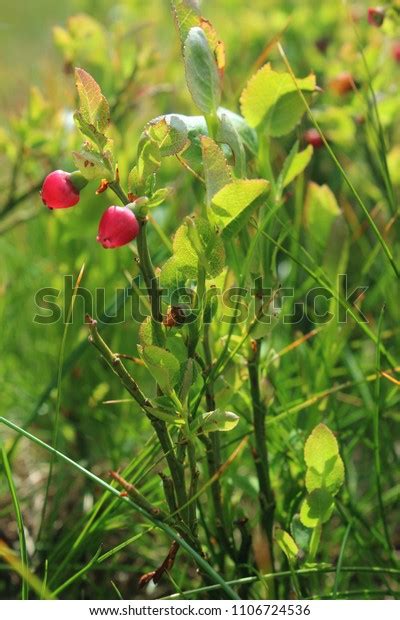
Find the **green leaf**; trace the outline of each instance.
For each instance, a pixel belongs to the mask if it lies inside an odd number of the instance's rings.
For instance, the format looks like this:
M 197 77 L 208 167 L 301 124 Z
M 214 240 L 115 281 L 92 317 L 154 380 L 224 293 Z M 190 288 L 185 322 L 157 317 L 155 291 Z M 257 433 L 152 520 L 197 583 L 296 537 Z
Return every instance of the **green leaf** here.
M 161 163 L 161 157 L 160 150 L 157 144 L 150 139 L 146 139 L 141 143 L 139 143 L 138 150 L 137 171 L 140 179 L 147 179 L 147 177 L 155 173 L 159 170 Z
M 218 276 L 223 270 L 225 263 L 225 252 L 222 240 L 217 234 L 209 222 L 205 218 L 197 217 L 187 217 L 186 222 L 188 233 L 188 238 L 199 260 L 205 268 L 207 276 L 212 278 Z
M 203 165 L 207 197 L 207 203 L 210 204 L 213 197 L 219 190 L 232 181 L 231 171 L 228 165 L 224 155 L 220 147 L 208 136 L 201 136 L 201 142 Z
M 301 98 L 298 89 L 305 93 L 312 93 L 316 87 L 315 75 L 310 75 L 305 78 L 294 81 L 290 73 L 278 73 L 272 70 L 270 64 L 266 64 L 254 75 L 250 79 L 241 96 L 241 111 L 246 120 L 251 127 L 257 127 L 262 124 L 264 129 L 272 136 L 281 136 L 291 131 L 300 119 L 305 110 L 304 103 Z
M 57 26 L 53 30 L 53 34 L 55 43 L 62 53 L 66 62 L 72 65 L 78 60 L 88 66 L 96 65 L 103 68 L 110 63 L 110 54 L 109 35 L 104 26 L 92 17 L 83 13 L 79 13 L 68 18 L 67 25 L 67 31 Z
M 188 130 L 185 123 L 179 115 L 168 115 L 163 117 L 159 117 L 151 121 L 146 127 L 145 131 L 152 141 L 157 144 L 162 157 L 175 155 L 183 151 L 188 144 Z
M 225 50 L 223 42 L 219 38 L 212 24 L 207 20 L 200 16 L 192 1 L 190 0 L 171 0 L 172 8 L 179 33 L 182 47 L 183 47 L 191 29 L 198 27 L 202 29 L 215 59 L 218 69 L 222 76 L 225 66 Z
M 235 172 L 238 177 L 244 177 L 246 172 L 246 158 L 243 144 L 238 132 L 228 114 L 224 113 L 220 115 L 220 121 L 217 136 L 218 141 L 227 144 L 231 149 L 234 159 L 234 166 Z
M 327 244 L 325 248 L 323 263 L 323 268 L 327 276 L 334 282 L 338 273 L 345 273 L 349 256 L 350 240 L 350 235 L 348 226 L 342 213 L 335 219 L 332 224 Z
M 175 383 L 179 376 L 180 366 L 179 362 L 172 353 L 154 345 L 149 345 L 139 348 L 142 358 L 148 369 L 163 391 L 167 392 L 172 390 Z
M 276 528 L 274 535 L 276 541 L 279 546 L 289 561 L 290 562 L 294 562 L 297 558 L 299 551 L 298 546 L 289 533 L 280 528 Z
M 161 268 L 160 277 L 160 286 L 168 292 L 174 291 L 174 289 L 184 285 L 188 279 L 194 278 L 196 275 L 196 270 L 190 268 L 186 270 L 180 263 L 180 262 L 174 254 L 165 262 Z
M 152 345 L 156 340 L 156 334 L 154 328 L 154 323 L 149 315 L 141 324 L 139 330 L 139 341 L 142 347 L 144 347 L 148 345 Z
M 68 31 L 63 28 L 59 26 L 53 26 L 53 39 L 55 44 L 62 52 L 66 59 L 70 62 L 73 57 L 73 40 Z
M 142 133 L 137 150 L 137 162 L 130 172 L 128 178 L 128 185 L 130 193 L 139 196 L 144 195 L 150 192 L 154 182 L 154 176 L 160 168 L 161 162 L 161 154 L 160 149 L 157 143 L 153 141 L 146 131 Z
M 195 362 L 191 357 L 184 363 L 183 367 L 182 378 L 179 391 L 179 397 L 181 402 L 184 403 L 189 393 L 190 388 L 194 382 L 196 374 Z
M 319 488 L 314 490 L 308 495 L 306 497 L 302 504 L 300 511 L 300 520 L 303 525 L 308 528 L 313 528 L 328 521 L 332 514 L 334 507 L 334 503 L 332 495 L 325 489 Z
M 76 85 L 78 92 L 80 103 L 79 111 L 86 122 L 95 126 L 96 130 L 100 132 L 104 132 L 110 123 L 110 112 L 109 105 L 106 99 L 103 95 L 99 86 L 90 74 L 79 68 L 75 68 Z
M 200 172 L 199 168 L 202 164 L 202 155 L 200 137 L 209 135 L 204 116 L 192 116 L 173 114 L 169 114 L 164 116 L 155 118 L 148 123 L 145 130 L 151 138 L 157 142 L 163 157 L 180 153 L 187 163 Z M 223 117 L 227 117 L 232 125 L 245 149 L 252 156 L 256 156 L 258 151 L 258 140 L 256 131 L 248 125 L 243 117 L 223 107 L 219 107 L 217 111 L 218 118 L 223 122 Z M 221 138 L 223 154 L 229 156 L 233 146 L 226 147 Z M 164 138 L 169 129 L 165 129 L 166 124 L 170 129 L 170 137 Z M 151 132 L 154 124 L 155 132 Z
M 195 276 L 197 271 L 198 259 L 197 253 L 196 253 L 188 236 L 188 230 L 186 222 L 177 229 L 173 242 L 173 253 L 179 264 L 184 268 L 192 268 Z
M 170 194 L 171 192 L 170 188 L 160 188 L 154 192 L 149 200 L 146 204 L 147 209 L 148 208 L 154 208 L 159 206 L 164 203 L 167 198 Z
M 77 127 L 85 137 L 89 138 L 93 143 L 97 145 L 100 150 L 103 150 L 106 145 L 111 142 L 105 135 L 98 131 L 94 125 L 86 121 L 82 114 L 78 111 L 74 113 L 74 120 Z
M 213 198 L 211 206 L 212 217 L 215 223 L 222 231 L 223 238 L 228 239 L 237 233 L 244 224 L 246 219 L 254 208 L 259 204 L 258 199 L 265 196 L 269 187 L 269 183 L 265 180 L 261 179 L 255 179 L 249 180 L 235 180 L 222 188 Z
M 189 279 L 195 278 L 197 274 L 198 261 L 198 257 L 188 237 L 188 232 L 186 223 L 180 226 L 176 232 L 173 241 L 173 254 L 164 264 L 161 269 L 160 279 L 160 283 L 163 288 L 172 289 L 183 284 Z
M 163 266 L 161 270 L 160 282 L 162 287 L 171 288 L 185 282 L 189 279 L 195 279 L 197 276 L 199 261 L 203 264 L 208 277 L 215 277 L 223 270 L 225 262 L 225 252 L 222 240 L 216 233 L 208 221 L 203 218 L 189 218 L 178 228 L 173 241 L 173 255 Z
M 128 183 L 130 192 L 136 195 L 151 193 L 154 180 L 153 175 L 158 172 L 161 165 L 161 159 L 178 153 L 185 149 L 188 144 L 187 129 L 184 123 L 176 116 L 170 115 L 167 117 L 160 117 L 150 122 L 146 127 L 140 138 L 138 148 L 137 162 L 131 171 L 128 178 Z M 159 194 L 149 206 L 156 206 L 163 201 L 163 194 Z
M 281 309 L 274 306 L 274 301 L 265 304 L 263 310 L 263 316 L 257 319 L 251 331 L 251 335 L 252 339 L 257 340 L 265 337 L 269 335 L 274 328 L 279 324 L 281 317 Z
M 190 0 L 172 0 L 171 2 L 174 15 L 180 36 L 181 44 L 183 45 L 188 35 L 191 28 L 198 26 L 200 26 L 200 17 Z
M 176 358 L 180 362 L 181 366 L 185 364 L 188 358 L 188 354 L 186 344 L 184 339 L 180 333 L 174 332 L 170 332 L 166 338 L 166 342 L 165 346 Z M 192 310 L 188 307 L 188 313 Z
M 196 430 L 201 427 L 202 431 L 206 433 L 211 432 L 220 431 L 227 432 L 234 429 L 237 425 L 239 421 L 239 416 L 232 412 L 219 409 L 209 412 L 203 414 L 196 419 L 191 430 Z
M 103 157 L 96 152 L 86 147 L 84 147 L 78 152 L 73 152 L 73 159 L 77 167 L 84 177 L 88 180 L 102 179 L 105 178 L 111 181 L 113 179 L 112 162 L 107 157 L 107 153 L 105 153 Z
M 175 413 L 176 408 L 176 404 L 174 402 L 170 397 L 166 395 L 162 395 L 152 399 L 152 402 L 156 405 L 161 409 L 170 413 Z
M 290 528 L 291 529 L 291 533 L 296 543 L 304 552 L 308 551 L 312 532 L 310 528 L 305 527 L 302 523 L 298 514 L 295 514 L 293 517 Z
M 304 150 L 298 153 L 295 153 L 286 166 L 286 161 L 285 161 L 283 170 L 282 179 L 282 189 L 288 185 L 299 175 L 303 172 L 309 163 L 312 157 L 313 153 L 313 148 L 310 144 Z M 290 156 L 289 153 L 288 160 Z
M 339 454 L 339 450 L 336 438 L 327 426 L 323 424 L 319 424 L 312 432 L 308 438 L 305 445 L 304 452 L 305 461 L 307 466 L 306 479 L 306 487 L 309 493 L 316 489 L 325 489 L 332 495 L 336 494 L 342 485 L 344 480 L 344 467 L 343 462 Z
M 215 59 L 203 30 L 199 27 L 191 28 L 185 42 L 183 51 L 187 84 L 193 100 L 197 107 L 206 115 L 216 112 L 219 104 L 221 93 L 220 79 Z
M 304 210 L 304 222 L 310 236 L 314 243 L 322 250 L 326 247 L 334 221 L 341 215 L 341 212 L 334 195 L 330 188 L 326 185 L 319 185 L 311 181 L 308 186 Z
M 218 116 L 222 122 L 223 116 L 226 116 L 232 124 L 234 128 L 237 132 L 241 141 L 249 152 L 254 156 L 256 156 L 258 152 L 258 139 L 256 131 L 252 128 L 242 116 L 222 107 L 218 108 Z

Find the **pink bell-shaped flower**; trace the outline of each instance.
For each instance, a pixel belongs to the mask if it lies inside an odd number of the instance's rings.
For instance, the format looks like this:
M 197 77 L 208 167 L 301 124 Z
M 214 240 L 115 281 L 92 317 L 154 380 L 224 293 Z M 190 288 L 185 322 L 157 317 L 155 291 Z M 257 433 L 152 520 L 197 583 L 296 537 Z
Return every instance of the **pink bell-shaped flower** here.
M 383 23 L 385 18 L 385 10 L 381 7 L 372 7 L 368 8 L 368 20 L 369 24 L 376 27 L 380 27 Z
M 97 240 L 106 249 L 119 247 L 127 244 L 136 238 L 140 230 L 140 225 L 134 213 L 128 207 L 110 206 L 103 214 L 99 223 L 99 227 L 98 231 Z
M 52 172 L 45 178 L 41 192 L 41 197 L 44 205 L 51 209 L 60 209 L 72 207 L 78 203 L 80 198 L 80 191 L 87 182 L 80 172 L 69 173 L 62 170 L 57 170 Z

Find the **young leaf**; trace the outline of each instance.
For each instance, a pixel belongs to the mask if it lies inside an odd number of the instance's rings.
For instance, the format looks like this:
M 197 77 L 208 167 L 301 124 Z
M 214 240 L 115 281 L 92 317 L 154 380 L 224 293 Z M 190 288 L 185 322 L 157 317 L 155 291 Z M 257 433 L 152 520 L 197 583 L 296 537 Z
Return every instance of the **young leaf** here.
M 207 199 L 207 203 L 210 204 L 213 197 L 219 190 L 232 181 L 231 172 L 221 148 L 208 136 L 202 136 L 200 139 L 201 143 L 203 164 L 206 187 Z
M 287 166 L 284 170 L 282 177 L 282 188 L 284 188 L 288 185 L 299 175 L 303 172 L 309 163 L 312 157 L 313 153 L 313 148 L 310 144 L 303 151 L 294 154 Z M 284 166 L 286 166 L 286 160 Z
M 222 231 L 223 238 L 228 239 L 237 233 L 244 224 L 252 209 L 258 205 L 258 199 L 263 198 L 267 192 L 269 184 L 266 180 L 260 179 L 255 179 L 249 180 L 235 180 L 222 188 L 213 198 L 211 206 L 211 210 L 214 222 Z
M 173 241 L 173 256 L 162 266 L 160 280 L 161 286 L 168 288 L 183 283 L 189 279 L 196 278 L 199 260 L 203 265 L 209 277 L 214 277 L 222 272 L 225 261 L 225 252 L 221 238 L 217 235 L 208 221 L 203 218 L 189 218 L 178 228 Z M 191 230 L 189 235 L 189 226 Z
M 223 112 L 220 117 L 220 121 L 218 129 L 217 138 L 218 142 L 227 144 L 231 149 L 234 159 L 234 166 L 235 172 L 238 177 L 244 177 L 246 170 L 246 158 L 243 144 L 238 132 L 229 116 Z
M 312 93 L 316 87 L 315 75 L 311 75 L 302 79 L 297 79 L 295 83 L 290 73 L 278 73 L 272 70 L 270 64 L 266 64 L 254 75 L 250 79 L 241 96 L 241 111 L 246 120 L 251 127 L 257 127 L 261 124 L 271 136 L 280 136 L 290 132 L 300 119 L 305 110 L 304 104 L 298 92 L 298 88 L 305 93 Z
M 300 518 L 301 522 L 305 527 L 314 528 L 318 525 L 321 525 L 329 520 L 332 514 L 334 507 L 334 503 L 332 495 L 326 489 L 318 488 L 312 491 L 309 495 L 307 495 L 302 504 L 300 511 Z
M 277 528 L 274 533 L 275 540 L 289 561 L 290 562 L 294 562 L 297 558 L 299 551 L 298 547 L 296 543 L 293 539 L 288 532 L 284 531 L 283 529 Z
M 191 357 L 184 363 L 183 367 L 182 378 L 179 391 L 179 397 L 182 403 L 184 403 L 188 395 L 190 388 L 194 382 L 196 374 L 195 362 Z
M 191 0 L 171 0 L 172 8 L 180 37 L 182 48 L 190 31 L 193 27 L 200 27 L 203 31 L 207 39 L 213 54 L 215 58 L 219 73 L 222 77 L 225 66 L 225 50 L 223 42 L 219 38 L 212 24 L 207 20 L 200 16 Z
M 191 242 L 188 238 L 188 232 L 186 223 L 180 226 L 176 232 L 173 241 L 173 254 L 164 264 L 161 269 L 160 280 L 161 286 L 166 289 L 172 289 L 184 284 L 189 279 L 196 278 L 198 265 L 198 257 L 192 246 Z
M 198 13 L 195 9 L 192 2 L 189 0 L 171 0 L 172 7 L 182 46 L 183 46 L 191 28 L 195 27 L 200 25 L 200 17 Z
M 180 287 L 185 285 L 186 281 L 196 277 L 196 269 L 188 266 L 182 265 L 175 255 L 173 255 L 165 262 L 161 268 L 160 277 L 160 286 L 167 291 L 172 291 Z
M 146 204 L 147 209 L 148 208 L 154 208 L 164 203 L 168 196 L 171 192 L 169 188 L 160 188 L 154 192 L 149 200 Z
M 334 195 L 330 188 L 326 185 L 321 186 L 311 181 L 308 186 L 304 210 L 304 222 L 311 238 L 318 247 L 323 250 L 326 246 L 328 241 L 333 223 L 341 214 L 341 212 Z
M 148 345 L 152 345 L 156 340 L 156 335 L 153 322 L 150 316 L 141 323 L 139 330 L 139 340 L 142 347 L 144 347 Z
M 238 134 L 241 141 L 247 150 L 254 156 L 256 156 L 258 152 L 258 139 L 256 131 L 248 124 L 244 117 L 229 110 L 222 107 L 218 108 L 218 116 L 222 124 L 223 115 L 229 120 Z
M 74 120 L 77 127 L 85 137 L 89 138 L 102 151 L 107 144 L 107 143 L 111 142 L 104 134 L 97 130 L 95 126 L 91 123 L 87 122 L 81 113 L 77 111 L 74 114 Z
M 158 143 L 162 156 L 174 155 L 181 152 L 185 158 L 196 170 L 202 163 L 200 137 L 209 135 L 204 116 L 192 116 L 173 114 L 168 114 L 152 120 L 147 124 L 145 130 L 150 137 Z M 253 156 L 257 156 L 258 148 L 258 140 L 256 131 L 250 127 L 242 116 L 220 106 L 216 112 L 222 126 L 224 116 L 231 123 L 245 149 Z M 225 141 L 230 145 L 228 149 L 221 148 L 228 156 L 233 148 L 232 142 Z M 217 137 L 223 144 L 225 139 Z
M 188 354 L 186 345 L 184 339 L 180 333 L 174 332 L 170 332 L 166 338 L 166 342 L 165 347 L 174 355 L 181 365 L 181 369 L 186 362 L 188 358 Z M 191 313 L 191 309 L 189 306 L 187 309 L 189 314 Z
M 273 329 L 277 326 L 280 321 L 281 313 L 281 308 L 275 307 L 274 303 L 273 301 L 269 303 L 267 302 L 262 309 L 262 316 L 258 317 L 254 324 L 251 330 L 251 335 L 252 339 L 257 340 L 265 337 L 269 335 Z
M 305 461 L 307 466 L 306 479 L 306 487 L 309 493 L 317 489 L 323 489 L 329 491 L 330 495 L 335 495 L 343 484 L 344 478 L 344 467 L 343 462 L 339 454 L 339 448 L 335 437 L 328 427 L 323 424 L 319 424 L 313 431 L 308 438 L 305 445 L 304 452 Z
M 148 179 L 146 178 L 159 170 L 161 163 L 161 157 L 160 150 L 157 144 L 150 139 L 144 139 L 139 143 L 138 150 L 138 154 L 137 167 L 139 178 L 143 180 Z
M 180 366 L 179 362 L 172 353 L 154 345 L 149 345 L 139 348 L 142 358 L 153 377 L 160 386 L 162 390 L 167 392 L 171 391 L 179 376 Z
M 176 408 L 176 406 L 174 402 L 170 397 L 166 395 L 162 395 L 152 399 L 152 402 L 156 405 L 161 409 L 170 413 L 174 413 Z
M 218 71 L 215 59 L 203 30 L 199 27 L 195 27 L 190 30 L 185 42 L 183 52 L 184 56 L 185 70 L 187 84 L 193 100 L 196 105 L 205 115 L 215 113 L 219 105 L 221 93 L 220 77 Z
M 78 152 L 73 152 L 73 157 L 75 164 L 84 177 L 88 180 L 92 180 L 105 178 L 111 181 L 113 178 L 112 162 L 107 157 L 107 153 L 102 156 L 94 151 L 86 147 L 84 147 Z
M 207 276 L 212 278 L 218 276 L 223 270 L 225 263 L 225 252 L 223 243 L 220 237 L 215 231 L 209 222 L 204 218 L 191 218 L 187 217 L 186 222 L 188 232 L 188 236 L 193 248 L 197 255 L 198 259 L 203 265 L 206 271 Z
M 152 141 L 157 144 L 162 157 L 174 155 L 183 151 L 188 144 L 188 130 L 184 122 L 180 116 L 176 115 L 168 115 L 163 117 L 159 117 L 151 121 L 146 127 L 145 131 Z
M 309 545 L 312 533 L 311 529 L 304 526 L 301 521 L 299 514 L 295 514 L 293 517 L 290 528 L 292 536 L 300 549 L 305 552 L 309 549 Z
M 207 433 L 210 432 L 221 431 L 226 432 L 234 429 L 237 425 L 239 421 L 239 416 L 232 412 L 219 409 L 206 413 L 196 419 L 191 430 L 196 430 L 201 426 L 202 431 Z
M 110 62 L 109 47 L 109 36 L 104 26 L 99 21 L 88 15 L 83 13 L 79 13 L 68 18 L 67 23 L 67 31 L 57 26 L 53 30 L 55 43 L 60 49 L 63 54 L 65 62 L 72 66 L 77 59 L 90 67 L 94 65 L 103 68 Z
M 224 74 L 225 66 L 226 62 L 225 51 L 225 47 L 223 42 L 219 39 L 216 31 L 210 21 L 200 16 L 200 26 L 204 32 L 207 38 L 209 44 L 214 56 L 221 79 Z
M 128 185 L 130 193 L 139 196 L 146 194 L 149 190 L 153 181 L 153 175 L 159 170 L 161 163 L 161 157 L 160 150 L 156 142 L 152 141 L 145 131 L 141 137 L 138 147 L 138 151 L 137 162 L 128 175 Z
M 99 86 L 90 74 L 79 68 L 75 68 L 76 85 L 78 92 L 80 103 L 79 111 L 86 122 L 93 125 L 100 132 L 104 132 L 110 123 L 110 112 L 109 105 L 106 99 L 103 95 Z

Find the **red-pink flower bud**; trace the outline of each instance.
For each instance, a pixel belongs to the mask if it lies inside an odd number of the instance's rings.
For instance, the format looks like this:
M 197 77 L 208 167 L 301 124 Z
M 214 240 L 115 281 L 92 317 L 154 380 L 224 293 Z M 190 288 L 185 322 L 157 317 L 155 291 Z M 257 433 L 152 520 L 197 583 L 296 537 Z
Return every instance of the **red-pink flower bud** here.
M 400 41 L 395 41 L 392 47 L 392 56 L 394 60 L 398 63 L 400 63 Z
M 342 96 L 354 90 L 356 86 L 352 76 L 349 72 L 342 72 L 336 76 L 331 80 L 329 85 L 331 89 L 338 95 Z
M 99 225 L 97 240 L 105 249 L 119 247 L 127 244 L 136 238 L 139 233 L 140 228 L 139 223 L 134 213 L 128 207 L 110 206 L 102 215 Z
M 50 209 L 60 209 L 72 207 L 79 202 L 80 195 L 80 191 L 87 182 L 79 172 L 73 173 L 72 174 L 62 170 L 57 170 L 52 172 L 45 178 L 41 192 L 41 197 L 44 204 Z
M 313 128 L 310 128 L 304 132 L 304 136 L 303 136 L 306 143 L 307 144 L 312 146 L 315 148 L 321 148 L 324 144 L 324 143 L 320 134 L 317 129 Z
M 370 7 L 368 10 L 368 20 L 369 24 L 376 27 L 380 27 L 383 23 L 385 16 L 385 10 L 381 7 Z

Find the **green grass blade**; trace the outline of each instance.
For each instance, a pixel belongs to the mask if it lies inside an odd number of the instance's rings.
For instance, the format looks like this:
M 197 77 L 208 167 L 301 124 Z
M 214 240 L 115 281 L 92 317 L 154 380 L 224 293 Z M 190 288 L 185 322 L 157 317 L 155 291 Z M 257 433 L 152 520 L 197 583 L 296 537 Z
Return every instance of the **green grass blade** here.
M 54 448 L 56 448 L 58 440 L 60 412 L 61 406 L 61 387 L 63 376 L 63 369 L 65 350 L 68 331 L 71 321 L 72 314 L 77 293 L 85 268 L 85 264 L 83 264 L 80 271 L 74 287 L 70 304 L 68 310 L 63 332 L 59 354 L 57 377 L 57 395 L 55 415 L 52 437 L 52 443 Z M 45 521 L 48 497 L 51 483 L 55 458 L 54 452 L 50 458 L 48 475 L 46 483 L 45 491 L 36 545 L 40 541 Z
M 197 564 L 225 593 L 230 600 L 240 600 L 240 598 L 236 593 L 218 573 L 170 526 L 156 519 L 132 500 L 128 497 L 121 497 L 120 492 L 115 488 L 56 449 L 42 441 L 24 429 L 3 417 L 0 415 L 0 422 L 12 429 L 59 458 L 59 459 L 72 466 L 89 479 L 93 481 L 108 491 L 115 496 L 119 497 L 121 502 L 128 504 L 146 519 L 158 528 L 162 530 L 171 540 L 176 540 L 179 544 L 190 556 Z
M 5 474 L 8 484 L 11 496 L 17 524 L 21 561 L 21 565 L 25 571 L 29 571 L 29 566 L 28 557 L 25 534 L 23 520 L 21 511 L 15 486 L 12 475 L 10 466 L 4 446 L 2 446 L 1 451 Z M 29 596 L 29 585 L 27 580 L 22 575 L 22 587 L 21 594 L 22 600 L 28 600 Z
M 335 580 L 334 585 L 332 598 L 336 599 L 338 592 L 338 588 L 340 580 L 341 571 L 344 555 L 344 554 L 349 536 L 353 524 L 354 523 L 350 522 L 347 527 L 344 535 L 339 554 L 335 576 Z
M 54 589 L 53 595 L 57 596 L 68 587 L 74 583 L 80 577 L 89 571 L 92 566 L 97 562 L 100 555 L 101 550 L 101 546 L 97 551 L 95 555 L 90 559 L 88 563 L 68 579 L 55 590 Z
M 295 83 L 300 97 L 301 97 L 306 108 L 311 121 L 312 121 L 319 133 L 330 156 L 341 175 L 363 212 L 369 224 L 381 246 L 397 278 L 400 278 L 400 272 L 394 261 L 393 254 L 383 238 L 361 197 L 348 176 L 325 137 L 316 119 L 313 114 L 309 105 L 303 93 Z M 291 66 L 282 45 L 278 42 L 278 49 L 287 68 L 294 81 L 296 80 Z

